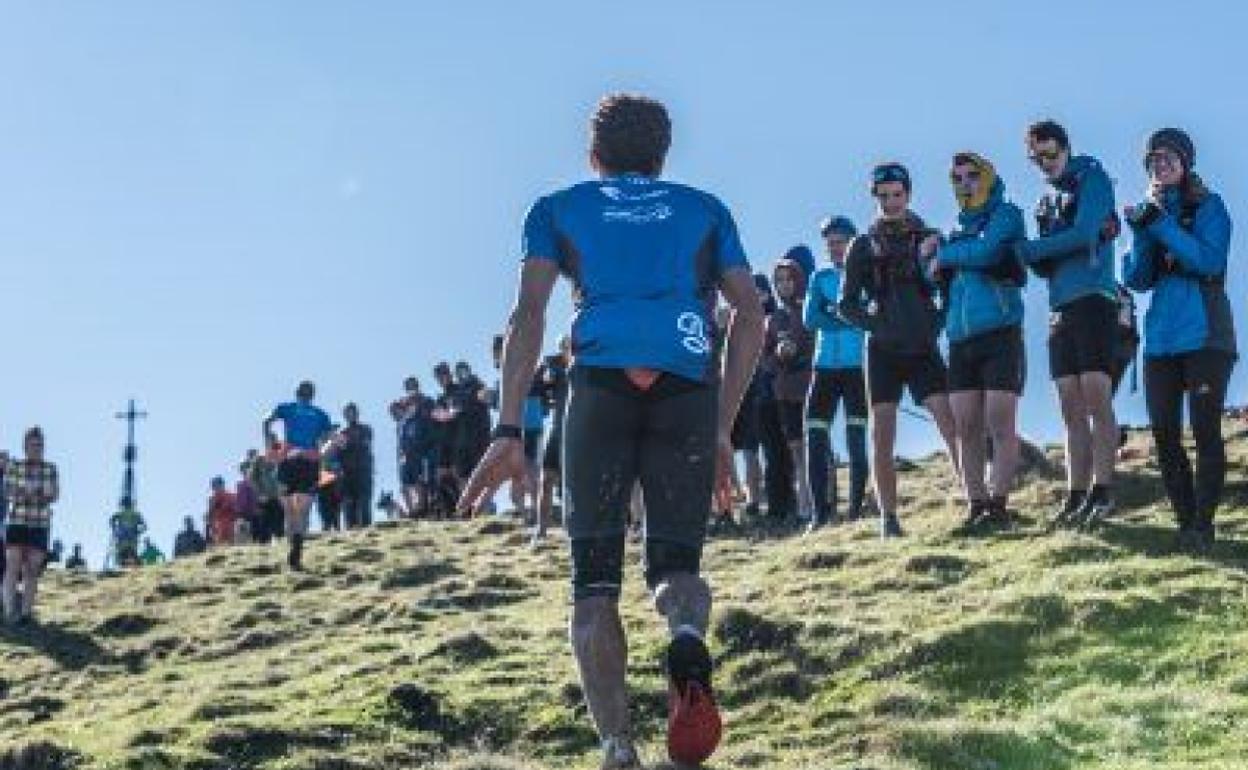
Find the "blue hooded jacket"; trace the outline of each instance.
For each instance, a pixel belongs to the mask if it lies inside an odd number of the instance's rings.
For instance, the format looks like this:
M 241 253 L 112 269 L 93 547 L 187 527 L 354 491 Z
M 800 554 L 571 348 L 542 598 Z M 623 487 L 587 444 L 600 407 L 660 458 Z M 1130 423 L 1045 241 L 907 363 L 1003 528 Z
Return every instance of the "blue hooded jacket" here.
M 862 367 L 864 334 L 861 330 L 845 321 L 837 314 L 836 305 L 843 276 L 842 270 L 835 266 L 827 266 L 815 272 L 803 307 L 803 321 L 806 327 L 817 334 L 814 367 L 821 370 L 840 369 L 858 369 Z
M 1050 308 L 1057 309 L 1086 296 L 1099 294 L 1113 300 L 1116 289 L 1113 242 L 1101 238 L 1106 223 L 1115 213 L 1115 202 L 1111 181 L 1099 162 L 1088 156 L 1076 156 L 1069 159 L 1065 172 L 1053 185 L 1062 198 L 1078 202 L 1072 217 L 1058 223 L 1049 234 L 1018 244 L 1018 253 L 1029 266 L 1048 263 L 1053 272 L 1047 276 Z
M 989 331 L 1021 324 L 1023 319 L 1023 305 L 1020 288 L 993 278 L 982 271 L 1013 255 L 1007 254 L 1006 245 L 1025 239 L 1025 227 L 1021 211 L 1016 205 L 1005 200 L 1003 182 L 996 180 L 986 202 L 980 208 L 963 210 L 958 217 L 959 227 L 939 249 L 938 260 L 942 266 L 956 268 L 950 288 L 950 296 L 945 329 L 950 342 L 955 343 Z
M 1133 243 L 1124 265 L 1124 283 L 1137 292 L 1152 291 L 1144 323 L 1144 356 L 1151 357 L 1174 355 L 1207 348 L 1223 350 L 1235 356 L 1236 347 L 1232 315 L 1222 279 L 1226 270 L 1232 226 L 1228 212 L 1220 196 L 1208 192 L 1195 210 L 1189 231 L 1181 226 L 1182 204 L 1180 190 L 1167 189 L 1160 204 L 1165 213 L 1146 227 L 1132 225 Z M 1176 270 L 1164 270 L 1167 257 L 1175 263 Z

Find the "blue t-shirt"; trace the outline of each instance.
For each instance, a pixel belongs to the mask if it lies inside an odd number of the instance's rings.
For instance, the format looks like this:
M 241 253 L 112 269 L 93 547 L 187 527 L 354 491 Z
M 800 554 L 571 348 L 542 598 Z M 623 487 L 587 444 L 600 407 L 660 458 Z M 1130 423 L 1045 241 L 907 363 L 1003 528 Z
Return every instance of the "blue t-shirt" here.
M 713 311 L 720 275 L 732 268 L 749 269 L 731 213 L 714 196 L 690 187 L 632 174 L 581 183 L 539 199 L 527 213 L 522 244 L 524 259 L 553 259 L 575 285 L 576 312 L 571 333 L 575 364 L 615 368 L 648 367 L 699 381 L 713 380 Z
M 311 404 L 296 401 L 281 404 L 274 411 L 273 416 L 284 423 L 286 442 L 295 448 L 309 450 L 318 448 L 317 442 L 329 432 L 332 426 L 328 415 L 318 407 Z

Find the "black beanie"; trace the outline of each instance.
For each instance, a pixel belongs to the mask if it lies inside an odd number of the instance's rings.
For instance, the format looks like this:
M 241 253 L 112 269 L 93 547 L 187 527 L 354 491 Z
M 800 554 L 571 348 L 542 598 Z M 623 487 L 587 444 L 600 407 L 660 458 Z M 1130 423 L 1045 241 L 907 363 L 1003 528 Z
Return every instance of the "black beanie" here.
M 1145 158 L 1146 167 L 1148 155 L 1161 149 L 1169 149 L 1179 156 L 1185 171 L 1190 171 L 1194 163 L 1195 155 L 1194 144 L 1186 132 L 1177 128 L 1163 128 L 1153 133 L 1149 138 L 1146 149 Z

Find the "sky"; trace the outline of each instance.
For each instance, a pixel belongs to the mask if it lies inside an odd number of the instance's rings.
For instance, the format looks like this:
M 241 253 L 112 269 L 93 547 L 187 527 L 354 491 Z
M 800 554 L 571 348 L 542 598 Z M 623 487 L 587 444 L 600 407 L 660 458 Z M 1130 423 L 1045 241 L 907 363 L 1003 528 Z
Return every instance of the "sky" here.
M 1032 120 L 1052 116 L 1068 126 L 1076 151 L 1094 154 L 1110 169 L 1120 204 L 1139 199 L 1145 185 L 1140 149 L 1151 129 L 1178 124 L 1195 137 L 1198 170 L 1237 216 L 1245 197 L 1247 94 L 1233 79 L 1248 68 L 1242 37 L 1248 6 L 1232 2 L 890 2 L 457 2 L 4 2 L 0 6 L 0 314 L 6 330 L 0 374 L 0 447 L 19 451 L 23 429 L 39 423 L 64 482 L 53 533 L 99 562 L 120 488 L 124 425 L 113 417 L 133 396 L 151 416 L 139 426 L 138 499 L 159 545 L 168 550 L 183 516 L 203 514 L 209 478 L 232 475 L 246 448 L 259 444 L 261 419 L 306 377 L 332 414 L 353 400 L 376 430 L 380 490 L 395 487 L 393 426 L 384 409 L 410 373 L 429 385 L 434 362 L 465 358 L 490 380 L 489 341 L 503 324 L 515 288 L 521 219 L 535 196 L 586 177 L 586 117 L 602 93 L 629 89 L 664 100 L 675 124 L 666 176 L 711 190 L 732 208 L 753 266 L 766 268 L 792 244 L 817 242 L 817 221 L 841 211 L 863 224 L 871 213 L 866 177 L 874 162 L 895 158 L 911 166 L 916 212 L 947 229 L 957 212 L 946 174 L 951 153 L 971 148 L 994 160 L 1012 198 L 1029 212 L 1044 183 L 1025 161 L 1022 132 Z M 1027 436 L 1056 441 L 1061 431 L 1043 345 L 1047 316 L 1044 287 L 1034 280 L 1027 289 L 1029 377 L 1020 420 Z M 1244 329 L 1244 231 L 1234 234 L 1228 290 Z M 925 452 L 937 443 L 930 425 L 903 421 L 900 449 Z M 1125 387 L 1117 403 L 1124 422 L 1143 423 L 1142 395 Z M 547 348 L 567 323 L 570 305 L 562 288 L 552 310 Z M 1233 377 L 1230 401 L 1245 401 L 1243 367 Z

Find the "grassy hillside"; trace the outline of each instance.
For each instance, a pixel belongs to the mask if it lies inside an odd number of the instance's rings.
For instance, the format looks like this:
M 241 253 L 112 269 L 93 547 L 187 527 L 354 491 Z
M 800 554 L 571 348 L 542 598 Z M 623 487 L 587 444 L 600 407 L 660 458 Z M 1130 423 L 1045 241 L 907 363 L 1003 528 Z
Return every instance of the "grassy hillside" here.
M 1134 461 L 1123 476 L 1121 496 L 1130 508 L 1099 534 L 1045 533 L 1039 517 L 1060 495 L 1060 481 L 1034 473 L 1015 498 L 1022 524 L 1015 532 L 972 540 L 949 535 L 959 513 L 943 463 L 928 459 L 902 473 L 908 539 L 884 544 L 867 522 L 805 538 L 760 530 L 714 541 L 705 560 L 718 598 L 712 640 L 729 730 L 712 768 L 826 768 L 1003 770 L 1243 768 L 1248 754 L 1248 496 L 1233 482 L 1220 545 L 1208 559 L 1173 554 L 1154 462 Z M 565 637 L 567 560 L 561 545 L 530 551 L 520 530 L 505 521 L 395 525 L 314 541 L 307 575 L 287 575 L 276 550 L 249 548 L 220 552 L 162 568 L 110 577 L 50 575 L 39 630 L 0 635 L 0 768 L 249 768 L 321 770 L 426 767 L 464 770 L 596 767 L 596 752 Z M 664 709 L 659 658 L 661 639 L 635 570 L 623 604 L 631 640 L 636 711 L 648 758 L 659 756 Z M 1231 482 L 1246 479 L 1248 444 L 1241 436 L 1232 450 Z

